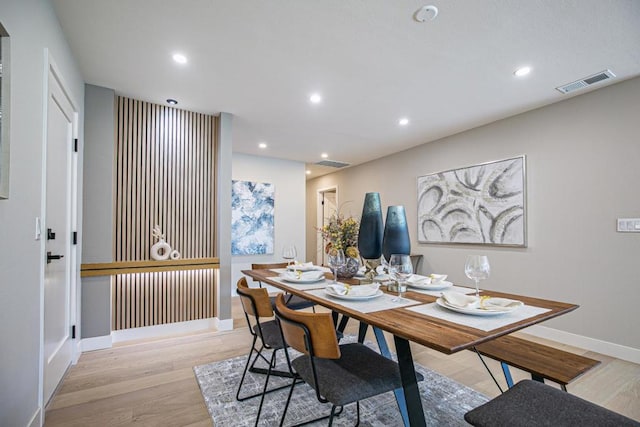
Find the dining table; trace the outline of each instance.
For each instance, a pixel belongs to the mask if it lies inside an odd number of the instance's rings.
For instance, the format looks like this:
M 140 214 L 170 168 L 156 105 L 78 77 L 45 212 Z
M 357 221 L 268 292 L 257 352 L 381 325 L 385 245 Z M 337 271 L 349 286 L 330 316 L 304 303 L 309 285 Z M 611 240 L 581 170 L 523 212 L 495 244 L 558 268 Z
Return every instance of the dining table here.
M 383 284 L 375 298 L 359 299 L 336 298 L 325 289 L 331 283 L 332 275 L 327 272 L 324 279 L 307 283 L 297 283 L 282 278 L 283 270 L 242 270 L 243 274 L 287 293 L 303 297 L 340 315 L 345 319 L 354 319 L 366 327 L 372 327 L 381 351 L 386 357 L 391 356 L 382 332 L 387 332 L 393 336 L 403 389 L 396 390 L 396 397 L 405 425 L 426 426 L 410 344 L 412 342 L 449 355 L 463 350 L 472 349 L 477 345 L 568 313 L 580 307 L 574 304 L 483 289 L 480 294 L 486 297 L 503 298 L 521 301 L 523 306 L 512 312 L 490 317 L 469 315 L 448 310 L 437 301 L 441 292 L 430 292 L 410 288 L 405 294 L 402 302 L 394 301 L 395 293 L 388 292 Z M 359 279 L 347 279 L 339 281 L 357 287 Z

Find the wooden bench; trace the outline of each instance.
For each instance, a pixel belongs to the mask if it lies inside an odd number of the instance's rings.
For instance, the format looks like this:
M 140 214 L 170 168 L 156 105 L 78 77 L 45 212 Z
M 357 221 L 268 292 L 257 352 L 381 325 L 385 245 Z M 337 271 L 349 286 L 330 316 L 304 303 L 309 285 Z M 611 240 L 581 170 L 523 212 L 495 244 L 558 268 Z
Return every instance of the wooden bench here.
M 509 369 L 509 365 L 531 373 L 532 379 L 541 382 L 546 379 L 560 384 L 563 390 L 566 391 L 566 385 L 600 363 L 599 361 L 517 337 L 507 335 L 476 346 L 475 350 L 480 354 L 501 362 L 502 369 L 509 388 L 513 387 L 513 381 Z

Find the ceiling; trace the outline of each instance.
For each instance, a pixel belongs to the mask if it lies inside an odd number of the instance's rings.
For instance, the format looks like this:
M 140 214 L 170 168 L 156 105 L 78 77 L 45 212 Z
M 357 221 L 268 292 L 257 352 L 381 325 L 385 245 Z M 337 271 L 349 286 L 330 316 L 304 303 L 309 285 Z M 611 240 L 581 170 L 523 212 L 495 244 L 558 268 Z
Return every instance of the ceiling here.
M 233 113 L 233 151 L 305 162 L 314 177 L 336 169 L 310 166 L 327 153 L 329 159 L 356 165 L 506 117 L 552 103 L 640 75 L 640 1 L 624 0 L 491 0 L 427 1 L 397 0 L 51 0 L 86 82 L 114 89 L 118 95 L 164 104 L 167 98 L 176 98 L 179 108 L 211 114 Z M 609 68 L 617 77 L 564 96 L 554 88 L 599 72 Z M 424 5 L 436 5 L 438 18 L 418 24 L 413 14 Z M 526 78 L 515 77 L 514 71 L 525 64 L 533 69 Z M 180 66 L 171 59 L 177 51 L 187 56 L 188 63 Z M 308 99 L 314 91 L 322 94 L 322 102 L 313 106 Z M 397 124 L 401 116 L 410 119 L 407 126 Z M 268 144 L 266 150 L 258 147 L 260 141 Z

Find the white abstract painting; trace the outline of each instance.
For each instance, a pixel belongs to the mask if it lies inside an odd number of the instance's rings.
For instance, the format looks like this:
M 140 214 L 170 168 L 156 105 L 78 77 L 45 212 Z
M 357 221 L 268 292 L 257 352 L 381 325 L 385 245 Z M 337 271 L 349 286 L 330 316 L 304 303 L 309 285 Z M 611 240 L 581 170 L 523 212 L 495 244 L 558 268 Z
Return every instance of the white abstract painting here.
M 418 241 L 424 243 L 456 243 L 516 246 L 526 247 L 525 188 L 525 156 L 426 175 L 418 178 Z
M 234 180 L 232 184 L 232 255 L 272 254 L 274 249 L 274 184 Z

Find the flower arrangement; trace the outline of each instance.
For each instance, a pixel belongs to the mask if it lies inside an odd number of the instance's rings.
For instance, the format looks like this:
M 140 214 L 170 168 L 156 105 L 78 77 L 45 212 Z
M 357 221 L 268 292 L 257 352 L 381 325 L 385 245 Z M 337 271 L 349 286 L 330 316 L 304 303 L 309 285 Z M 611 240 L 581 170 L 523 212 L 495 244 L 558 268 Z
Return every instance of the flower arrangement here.
M 338 250 L 342 249 L 347 257 L 352 258 L 359 258 L 359 253 L 357 247 L 359 227 L 359 221 L 351 216 L 346 218 L 337 213 L 329 218 L 328 224 L 318 229 L 323 238 L 328 242 L 325 247 L 325 252 L 329 254 L 334 250 Z

